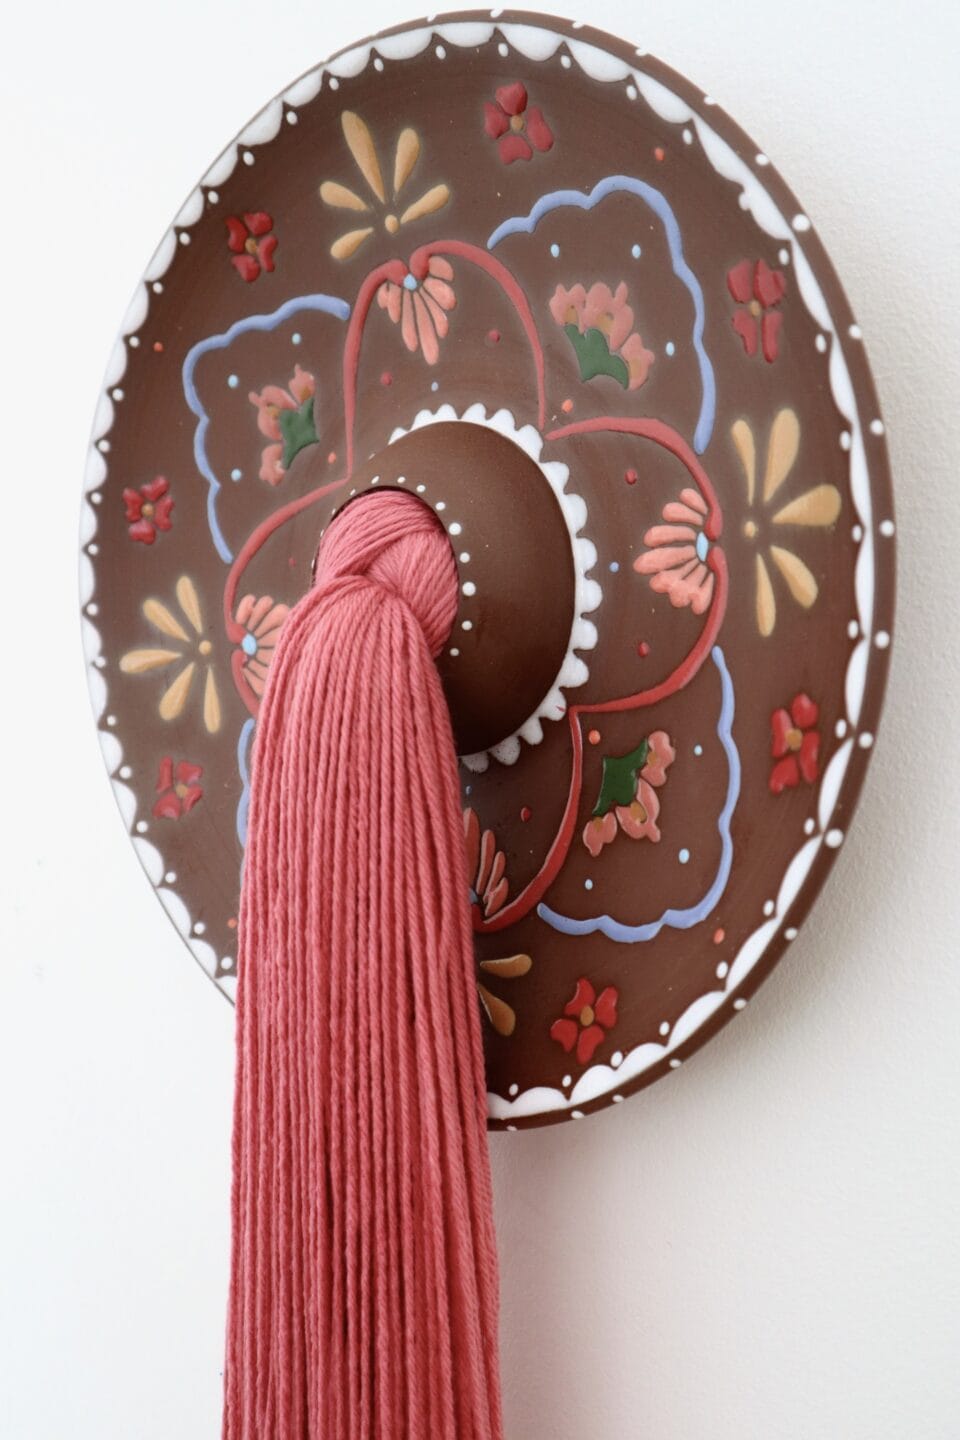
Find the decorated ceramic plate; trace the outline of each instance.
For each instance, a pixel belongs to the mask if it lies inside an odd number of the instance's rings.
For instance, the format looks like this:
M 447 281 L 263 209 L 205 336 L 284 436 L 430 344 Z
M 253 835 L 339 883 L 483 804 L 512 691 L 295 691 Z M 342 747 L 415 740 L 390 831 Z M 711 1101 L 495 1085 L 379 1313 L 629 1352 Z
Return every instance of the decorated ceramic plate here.
M 125 319 L 97 414 L 83 506 L 82 598 L 92 691 L 107 764 L 132 841 L 164 907 L 204 970 L 229 999 L 236 984 L 236 931 L 252 737 L 274 647 L 288 609 L 306 589 L 320 532 L 347 497 L 375 485 L 410 488 L 441 517 L 458 559 L 462 606 L 440 662 L 461 755 L 462 798 L 492 1125 L 511 1127 L 579 1117 L 665 1075 L 741 1008 L 790 942 L 844 840 L 877 727 L 893 619 L 894 523 L 883 429 L 859 331 L 811 221 L 759 150 L 704 93 L 641 51 L 587 28 L 524 13 L 472 13 L 399 27 L 332 58 L 270 103 L 212 165 L 159 245 Z

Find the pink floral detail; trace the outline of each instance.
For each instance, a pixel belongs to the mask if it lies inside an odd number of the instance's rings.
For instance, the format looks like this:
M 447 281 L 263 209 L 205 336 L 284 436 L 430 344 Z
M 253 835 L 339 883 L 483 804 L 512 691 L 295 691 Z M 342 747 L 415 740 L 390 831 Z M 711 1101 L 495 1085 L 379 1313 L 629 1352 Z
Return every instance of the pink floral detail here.
M 242 217 L 232 215 L 226 219 L 228 249 L 233 252 L 231 262 L 244 281 L 251 282 L 257 279 L 262 271 L 273 272 L 275 268 L 273 257 L 279 240 L 273 232 L 273 219 L 267 212 L 245 212 Z
M 579 1065 L 588 1065 L 608 1032 L 616 1025 L 619 993 L 615 986 L 607 986 L 598 995 L 593 984 L 587 978 L 579 978 L 573 997 L 564 1007 L 563 1016 L 552 1024 L 549 1034 L 568 1054 L 575 1050 Z
M 554 144 L 554 136 L 539 107 L 529 104 L 526 88 L 520 81 L 499 87 L 495 93 L 495 103 L 486 102 L 484 106 L 484 126 L 487 136 L 497 141 L 501 160 L 507 165 L 519 160 L 528 161 L 532 158 L 534 149 L 540 152 L 548 152 Z
M 638 776 L 634 799 L 626 806 L 616 805 L 601 816 L 592 816 L 587 822 L 582 833 L 583 844 L 593 858 L 597 858 L 605 847 L 615 839 L 619 829 L 631 839 L 648 839 L 657 844 L 661 837 L 657 823 L 660 811 L 660 800 L 656 790 L 665 784 L 668 770 L 675 759 L 676 752 L 665 731 L 656 731 L 648 737 L 647 759 Z
M 819 707 L 806 693 L 800 692 L 794 697 L 789 709 L 779 708 L 771 715 L 771 754 L 777 763 L 772 767 L 769 783 L 771 793 L 780 794 L 786 788 L 796 788 L 802 781 L 811 785 L 816 781 L 819 771 L 820 734 L 818 729 Z
M 776 309 L 786 292 L 786 282 L 783 272 L 771 269 L 762 259 L 755 262 L 743 260 L 727 272 L 727 286 L 732 297 L 740 307 L 732 317 L 733 328 L 740 337 L 747 355 L 752 358 L 761 347 L 765 361 L 772 364 L 778 354 L 782 313 Z
M 430 256 L 426 276 L 419 283 L 409 271 L 402 284 L 386 280 L 377 291 L 378 303 L 394 323 L 400 325 L 403 342 L 411 354 L 420 349 L 426 362 L 435 365 L 439 357 L 439 341 L 447 336 L 449 326 L 448 313 L 455 307 L 456 299 L 452 284 L 453 270 L 448 261 L 439 255 Z
M 682 492 L 679 500 L 669 502 L 662 510 L 663 524 L 650 528 L 643 537 L 648 549 L 634 560 L 633 567 L 638 573 L 649 575 L 651 588 L 657 593 L 667 595 L 672 605 L 677 608 L 689 606 L 696 615 L 704 614 L 711 602 L 715 583 L 713 572 L 705 564 L 711 546 L 702 528 L 707 512 L 706 503 L 697 490 L 687 486 Z
M 159 797 L 155 803 L 152 812 L 155 817 L 178 820 L 192 809 L 202 798 L 203 792 L 198 782 L 203 773 L 202 767 L 186 761 L 175 762 L 168 756 L 161 759 L 156 787 Z
M 128 532 L 131 539 L 150 545 L 154 543 L 158 531 L 169 531 L 172 526 L 171 516 L 174 503 L 169 494 L 169 483 L 165 477 L 158 476 L 152 481 L 143 485 L 138 489 L 126 488 L 122 492 L 126 519 L 129 523 Z
M 274 602 L 271 596 L 256 597 L 248 594 L 240 600 L 235 613 L 235 620 L 246 630 L 239 647 L 244 657 L 239 669 L 252 690 L 258 697 L 262 696 L 267 673 L 282 625 L 290 610 L 286 604 Z
M 569 288 L 558 285 L 550 302 L 551 315 L 559 326 L 575 324 L 581 336 L 589 330 L 598 330 L 604 336 L 610 355 L 618 355 L 626 366 L 628 378 L 626 388 L 633 390 L 643 385 L 656 356 L 645 347 L 639 332 L 634 330 L 634 312 L 627 299 L 629 287 L 621 281 L 614 292 L 606 283 L 596 282 L 588 289 L 580 282 Z
M 274 442 L 262 450 L 259 478 L 272 486 L 280 484 L 286 473 L 282 464 L 284 444 L 279 422 L 279 414 L 285 410 L 298 410 L 315 392 L 315 377 L 297 365 L 286 389 L 273 385 L 266 386 L 261 392 L 249 392 L 250 403 L 257 407 L 257 423 L 262 434 Z

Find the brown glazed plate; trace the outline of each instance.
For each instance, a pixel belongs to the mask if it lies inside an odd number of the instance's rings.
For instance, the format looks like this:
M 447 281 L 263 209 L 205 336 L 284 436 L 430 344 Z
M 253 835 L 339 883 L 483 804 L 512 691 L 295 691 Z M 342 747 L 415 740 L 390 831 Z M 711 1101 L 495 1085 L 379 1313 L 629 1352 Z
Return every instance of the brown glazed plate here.
M 262 689 L 283 617 L 307 587 L 321 530 L 350 495 L 375 486 L 406 486 L 436 510 L 457 553 L 462 604 L 440 664 L 457 732 L 492 1125 L 511 1128 L 582 1116 L 666 1075 L 743 1006 L 790 942 L 845 839 L 876 731 L 888 662 L 894 599 L 894 522 L 884 434 L 861 334 L 810 220 L 762 153 L 709 98 L 645 53 L 588 28 L 530 13 L 474 12 L 399 27 L 333 57 L 268 104 L 210 168 L 156 251 L 122 326 L 97 414 L 82 506 L 82 605 L 92 693 L 108 769 L 134 845 L 164 907 L 201 966 L 229 999 L 236 984 L 236 922 L 251 744 Z

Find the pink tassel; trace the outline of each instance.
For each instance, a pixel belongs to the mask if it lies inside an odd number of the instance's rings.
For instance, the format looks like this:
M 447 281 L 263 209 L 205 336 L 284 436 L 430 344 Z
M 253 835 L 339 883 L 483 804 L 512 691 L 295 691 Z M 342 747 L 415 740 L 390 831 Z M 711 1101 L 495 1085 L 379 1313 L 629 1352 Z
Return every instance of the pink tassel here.
M 433 659 L 447 638 L 457 607 L 456 565 L 444 531 L 431 511 L 410 495 L 387 490 L 349 503 L 321 543 L 315 588 L 289 613 L 274 653 L 257 726 L 240 918 L 232 1209 L 233 1231 L 225 1377 L 223 1440 L 500 1440 L 502 1436 L 496 1334 L 498 1285 L 486 1127 L 484 1072 L 456 761 L 450 721 Z

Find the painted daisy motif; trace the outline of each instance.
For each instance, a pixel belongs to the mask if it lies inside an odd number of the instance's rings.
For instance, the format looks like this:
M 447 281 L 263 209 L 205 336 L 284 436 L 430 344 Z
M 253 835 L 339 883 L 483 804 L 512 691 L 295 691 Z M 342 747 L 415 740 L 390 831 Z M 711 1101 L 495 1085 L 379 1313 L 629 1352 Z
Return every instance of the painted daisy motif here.
M 259 698 L 263 693 L 267 673 L 282 626 L 289 612 L 287 604 L 275 602 L 270 595 L 258 597 L 247 593 L 237 605 L 235 618 L 245 631 L 239 647 L 240 655 L 239 668 L 254 694 Z
M 204 633 L 203 619 L 195 585 L 189 575 L 178 578 L 175 589 L 176 599 L 183 621 L 164 603 L 152 596 L 143 602 L 142 611 L 151 626 L 170 641 L 170 645 L 130 650 L 120 658 L 120 670 L 127 674 L 137 675 L 160 669 L 170 670 L 176 667 L 176 672 L 162 693 L 158 706 L 161 719 L 172 721 L 181 715 L 189 698 L 197 671 L 203 669 L 202 715 L 206 730 L 211 734 L 218 733 L 222 722 L 221 705 L 212 664 L 209 659 L 213 646 Z
M 395 324 L 400 324 L 403 343 L 412 354 L 420 349 L 427 364 L 436 364 L 439 357 L 439 341 L 447 335 L 449 326 L 448 313 L 455 307 L 456 299 L 452 284 L 453 270 L 448 261 L 439 255 L 430 256 L 426 274 L 421 281 L 409 271 L 401 284 L 386 280 L 377 291 L 378 304 Z
M 702 527 L 707 515 L 707 505 L 700 493 L 690 486 L 681 491 L 679 500 L 667 503 L 661 512 L 664 524 L 652 527 L 644 535 L 645 552 L 635 558 L 632 566 L 638 573 L 648 575 L 651 588 L 658 593 L 666 595 L 675 609 L 689 606 L 695 615 L 704 614 L 712 601 L 715 578 L 706 563 L 711 546 Z
M 409 127 L 402 130 L 396 142 L 389 192 L 384 178 L 373 137 L 367 124 L 355 113 L 346 110 L 341 117 L 343 133 L 352 156 L 373 198 L 369 200 L 341 182 L 326 180 L 320 186 L 320 198 L 329 206 L 366 218 L 340 236 L 330 247 L 330 253 L 337 260 L 348 260 L 375 231 L 379 223 L 388 234 L 393 235 L 402 227 L 443 208 L 450 199 L 449 187 L 442 183 L 433 186 L 401 209 L 398 200 L 409 179 L 420 155 L 421 143 L 418 133 Z
M 817 580 L 805 562 L 791 550 L 768 539 L 769 527 L 805 527 L 828 528 L 835 524 L 842 505 L 840 492 L 833 484 L 820 483 L 769 512 L 776 503 L 776 496 L 792 471 L 799 451 L 800 425 L 795 411 L 785 407 L 776 414 L 770 429 L 762 480 L 758 486 L 757 447 L 754 431 L 744 418 L 739 419 L 732 425 L 731 434 L 745 477 L 748 503 L 757 513 L 744 523 L 743 535 L 765 548 L 765 555 L 758 550 L 755 559 L 756 591 L 755 607 L 758 630 L 766 638 L 774 632 L 777 615 L 777 602 L 766 555 L 783 578 L 793 599 L 805 609 L 812 608 L 820 592 Z

